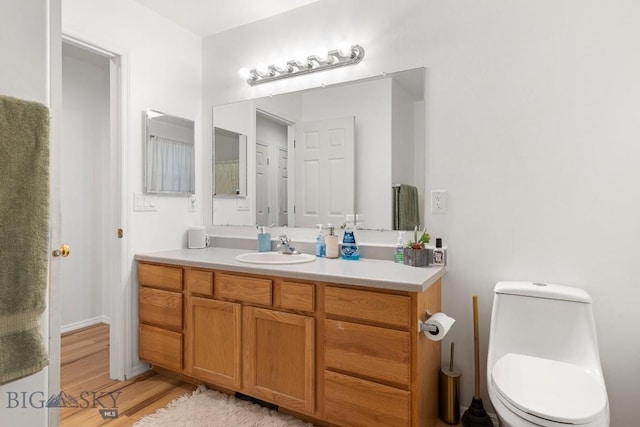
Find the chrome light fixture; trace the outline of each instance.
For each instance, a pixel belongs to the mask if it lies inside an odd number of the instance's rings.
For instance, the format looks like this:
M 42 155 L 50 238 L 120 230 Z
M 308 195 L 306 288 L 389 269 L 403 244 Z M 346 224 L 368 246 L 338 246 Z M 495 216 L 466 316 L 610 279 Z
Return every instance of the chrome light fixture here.
M 272 65 L 268 65 L 261 64 L 255 68 L 250 70 L 246 68 L 239 69 L 239 74 L 251 86 L 282 79 L 331 69 L 345 66 L 354 65 L 360 62 L 364 56 L 364 50 L 362 46 L 356 45 L 341 44 L 337 49 L 329 51 L 324 50 L 320 50 L 313 55 L 286 61 L 280 61 Z

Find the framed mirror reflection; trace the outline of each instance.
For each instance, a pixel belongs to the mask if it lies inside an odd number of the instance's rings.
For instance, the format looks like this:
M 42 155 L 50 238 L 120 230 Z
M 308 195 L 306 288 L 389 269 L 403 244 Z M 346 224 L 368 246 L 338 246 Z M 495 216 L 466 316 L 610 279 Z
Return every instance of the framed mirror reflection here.
M 148 109 L 144 112 L 145 122 L 145 167 L 144 186 L 146 193 L 159 194 L 195 194 L 195 125 L 194 121 L 171 115 L 156 110 Z
M 396 229 L 397 215 L 403 212 L 397 205 L 397 190 L 399 185 L 413 187 L 416 199 L 412 205 L 423 206 L 425 178 L 425 142 L 424 67 L 340 84 L 217 106 L 213 108 L 213 128 L 232 129 L 235 133 L 246 135 L 246 197 L 220 199 L 215 193 L 211 215 L 214 225 L 269 225 L 310 228 L 319 223 L 341 225 L 348 214 L 359 214 L 360 228 L 386 230 Z M 420 212 L 412 221 L 423 223 L 424 212 Z

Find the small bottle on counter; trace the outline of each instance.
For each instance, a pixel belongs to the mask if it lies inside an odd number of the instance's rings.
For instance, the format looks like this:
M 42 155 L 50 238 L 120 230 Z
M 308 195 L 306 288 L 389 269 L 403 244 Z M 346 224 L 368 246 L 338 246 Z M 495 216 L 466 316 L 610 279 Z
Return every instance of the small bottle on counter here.
M 318 257 L 325 257 L 326 253 L 326 244 L 324 235 L 323 230 L 323 225 L 321 224 L 317 224 L 318 230 L 318 234 L 316 239 L 316 243 L 315 254 Z
M 327 224 L 327 228 L 329 231 L 329 235 L 325 237 L 326 249 L 326 258 L 330 258 L 334 259 L 339 257 L 339 239 L 335 232 L 334 226 L 331 224 Z
M 441 265 L 441 266 L 445 265 L 445 251 L 442 247 L 442 239 L 440 238 L 436 238 L 436 247 L 433 251 L 433 265 Z
M 267 252 L 271 251 L 271 234 L 266 232 L 266 228 L 264 226 L 259 228 L 260 231 L 258 235 L 258 248 L 257 248 L 259 252 Z
M 395 263 L 404 264 L 404 249 L 403 236 L 404 232 L 403 231 L 399 231 L 396 247 L 395 246 L 394 261 Z
M 347 221 L 345 230 L 343 235 L 342 246 L 342 259 L 347 260 L 359 260 L 360 256 L 354 232 L 351 224 Z

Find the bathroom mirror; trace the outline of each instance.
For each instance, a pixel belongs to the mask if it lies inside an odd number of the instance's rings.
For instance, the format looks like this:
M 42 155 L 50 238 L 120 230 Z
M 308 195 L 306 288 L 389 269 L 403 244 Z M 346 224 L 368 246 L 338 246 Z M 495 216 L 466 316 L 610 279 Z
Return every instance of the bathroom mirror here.
M 145 167 L 144 188 L 147 193 L 166 194 L 195 194 L 195 157 L 194 140 L 195 134 L 194 121 L 174 116 L 151 109 L 147 109 L 144 113 L 145 121 Z
M 223 199 L 213 196 L 212 220 L 214 225 L 270 225 L 294 227 L 313 227 L 318 223 L 339 225 L 344 222 L 344 214 L 358 214 L 361 220 L 360 229 L 394 230 L 395 192 L 401 183 L 417 187 L 418 206 L 424 206 L 425 120 L 424 87 L 425 68 L 418 68 L 340 84 L 221 105 L 213 107 L 213 126 L 247 136 L 247 196 Z M 317 163 L 316 181 L 308 181 L 307 176 L 314 165 L 300 152 L 301 146 L 312 147 L 319 141 L 312 126 L 320 124 L 327 128 L 328 162 Z M 331 149 L 344 144 L 342 126 L 335 125 L 335 119 L 353 121 L 353 145 L 352 158 L 337 158 Z M 312 212 L 314 208 L 327 208 L 328 216 L 311 216 L 309 221 L 300 218 L 300 211 Z M 315 186 L 301 186 L 301 182 L 311 182 Z M 424 212 L 420 212 L 420 223 L 424 223 Z M 327 182 L 333 185 L 320 185 Z
M 226 196 L 231 195 L 246 196 L 246 158 L 247 136 L 226 129 L 215 127 L 214 130 L 213 147 L 213 180 L 214 196 Z

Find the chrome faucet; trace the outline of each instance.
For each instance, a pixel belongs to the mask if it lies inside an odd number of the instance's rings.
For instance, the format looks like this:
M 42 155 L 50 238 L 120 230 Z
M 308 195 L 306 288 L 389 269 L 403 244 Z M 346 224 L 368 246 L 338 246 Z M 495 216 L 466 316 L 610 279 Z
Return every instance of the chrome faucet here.
M 299 253 L 291 244 L 291 242 L 289 239 L 286 235 L 282 235 L 280 236 L 279 237 L 280 243 L 277 244 L 277 248 L 279 249 L 281 254 L 290 255 L 300 254 Z

